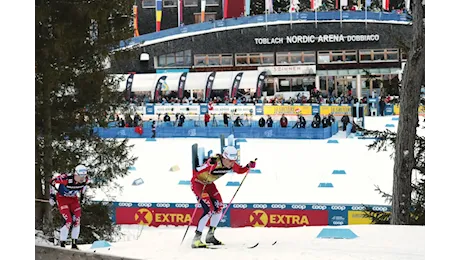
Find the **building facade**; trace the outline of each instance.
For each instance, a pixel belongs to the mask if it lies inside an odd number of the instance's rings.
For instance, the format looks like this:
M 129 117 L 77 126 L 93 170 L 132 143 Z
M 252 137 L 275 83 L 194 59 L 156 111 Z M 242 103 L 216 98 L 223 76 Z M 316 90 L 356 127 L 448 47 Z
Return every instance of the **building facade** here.
M 383 84 L 398 84 L 407 55 L 404 51 L 404 45 L 410 43 L 411 33 L 410 22 L 382 21 L 331 21 L 299 21 L 288 23 L 257 24 L 232 29 L 228 28 L 221 30 L 189 35 L 185 34 L 177 36 L 173 39 L 157 39 L 154 44 L 143 44 L 128 51 L 138 57 L 143 53 L 150 57 L 141 67 L 141 62 L 130 60 L 112 60 L 111 72 L 121 74 L 130 72 L 143 73 L 155 73 L 159 71 L 178 70 L 185 70 L 191 73 L 204 73 L 203 78 L 213 72 L 233 72 L 232 76 L 243 70 L 257 78 L 258 72 L 267 71 L 264 89 L 264 94 L 270 96 L 280 92 L 295 94 L 316 88 L 326 94 L 338 96 L 351 93 L 355 96 L 370 96 L 374 91 L 378 96 Z M 223 88 L 230 88 L 233 80 L 229 80 Z M 255 86 L 247 86 L 243 84 L 240 88 L 255 89 Z M 252 80 L 246 84 L 252 84 L 258 80 Z

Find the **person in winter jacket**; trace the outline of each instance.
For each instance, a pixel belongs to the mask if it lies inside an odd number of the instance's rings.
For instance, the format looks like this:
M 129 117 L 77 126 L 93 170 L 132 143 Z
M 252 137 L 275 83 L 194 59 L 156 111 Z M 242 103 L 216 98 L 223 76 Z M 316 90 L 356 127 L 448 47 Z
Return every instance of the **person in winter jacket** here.
M 341 121 L 343 124 L 343 131 L 346 131 L 346 127 L 347 125 L 350 121 L 350 119 L 348 115 L 344 115 L 341 119 Z
M 266 122 L 264 118 L 262 117 L 261 117 L 258 122 L 259 126 L 259 127 L 263 128 L 264 127 Z
M 270 127 L 270 129 L 273 125 L 273 120 L 269 114 L 268 117 L 266 121 L 267 125 L 267 127 Z
M 210 120 L 210 116 L 208 112 L 206 112 L 204 116 L 204 120 L 205 126 L 206 128 Z
M 288 124 L 288 121 L 284 114 L 283 113 L 280 119 L 280 125 L 282 128 L 286 128 Z

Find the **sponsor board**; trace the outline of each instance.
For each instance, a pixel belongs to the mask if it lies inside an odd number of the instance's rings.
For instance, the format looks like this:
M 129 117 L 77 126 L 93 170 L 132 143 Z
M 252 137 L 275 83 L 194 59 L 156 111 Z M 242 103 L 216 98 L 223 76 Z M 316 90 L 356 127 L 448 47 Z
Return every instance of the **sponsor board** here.
M 212 104 L 212 109 L 208 109 L 209 114 L 212 115 L 222 115 L 226 113 L 230 115 L 255 115 L 256 107 L 253 105 L 220 105 Z
M 328 225 L 332 226 L 336 226 L 347 225 L 348 223 L 348 214 L 347 207 L 343 205 L 332 205 L 331 207 L 330 205 L 328 212 L 330 213 L 328 214 L 329 220 Z
M 399 115 L 400 113 L 400 106 L 401 105 L 397 104 L 393 106 L 393 111 L 394 115 Z M 419 106 L 418 111 L 419 116 L 425 116 L 425 106 L 421 106 L 423 105 Z
M 352 211 L 348 211 L 348 223 L 349 225 L 360 224 L 371 224 L 372 222 L 371 218 L 365 217 L 364 212 L 365 211 L 360 211 L 350 210 Z
M 289 115 L 295 115 L 299 114 L 304 115 L 311 115 L 312 113 L 312 106 L 308 105 L 264 105 L 263 109 L 264 113 L 264 115 L 280 115 L 284 114 L 288 116 Z
M 187 226 L 189 223 L 194 210 L 194 208 L 129 208 L 119 207 L 115 209 L 115 224 L 135 224 L 158 227 L 161 226 Z M 196 226 L 203 213 L 203 211 L 200 207 L 193 218 L 192 225 Z M 219 226 L 228 226 L 228 215 L 222 219 L 222 220 Z
M 166 105 L 154 105 L 153 111 L 154 110 L 154 115 L 159 115 L 159 114 L 163 115 L 167 113 L 169 114 L 167 115 L 173 115 L 178 113 L 182 113 L 185 115 L 199 115 L 200 113 L 200 106 L 198 105 L 168 105 L 164 104 Z
M 320 106 L 320 115 L 328 115 L 332 113 L 335 116 L 351 115 L 351 106 L 347 105 L 338 105 L 336 106 L 332 105 L 330 106 Z
M 325 210 L 300 210 L 278 209 L 270 209 L 233 209 L 230 213 L 230 227 L 289 227 L 312 226 L 328 225 L 328 212 Z M 281 205 L 279 204 L 271 204 L 274 205 Z M 260 205 L 266 205 L 265 203 Z

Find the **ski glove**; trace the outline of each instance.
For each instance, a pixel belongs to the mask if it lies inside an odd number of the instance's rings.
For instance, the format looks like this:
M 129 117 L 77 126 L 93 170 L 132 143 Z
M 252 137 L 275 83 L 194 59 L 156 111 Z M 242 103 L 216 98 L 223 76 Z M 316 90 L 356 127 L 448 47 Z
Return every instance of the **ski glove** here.
M 248 167 L 251 168 L 255 168 L 256 166 L 256 162 L 255 161 L 251 161 L 248 163 Z

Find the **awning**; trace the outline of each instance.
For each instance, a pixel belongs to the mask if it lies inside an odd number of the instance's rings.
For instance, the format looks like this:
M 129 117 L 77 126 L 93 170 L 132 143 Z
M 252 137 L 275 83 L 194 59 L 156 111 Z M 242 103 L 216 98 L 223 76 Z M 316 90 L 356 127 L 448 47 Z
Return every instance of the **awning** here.
M 251 71 L 233 71 L 217 72 L 216 75 L 213 86 L 213 90 L 223 90 L 225 89 L 230 90 L 232 86 L 234 78 L 240 72 L 244 72 L 240 84 L 240 89 L 256 89 L 257 81 L 260 72 L 256 70 Z M 166 83 L 169 91 L 177 91 L 178 87 L 179 79 L 182 73 L 150 73 L 148 74 L 135 74 L 132 87 L 132 92 L 141 91 L 153 91 L 158 79 L 163 76 L 167 76 Z M 184 90 L 205 90 L 207 79 L 211 72 L 188 72 Z M 130 74 L 116 74 L 116 76 L 122 76 L 123 80 L 120 81 L 118 91 L 124 91 L 126 87 L 126 81 L 129 75 Z
M 317 70 L 316 73 L 317 76 L 350 76 L 363 75 L 367 75 L 366 71 L 372 75 L 382 75 L 398 74 L 401 72 L 401 68 L 373 68 L 371 69 L 354 69 L 332 70 Z

